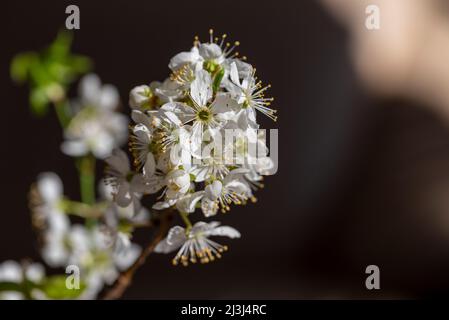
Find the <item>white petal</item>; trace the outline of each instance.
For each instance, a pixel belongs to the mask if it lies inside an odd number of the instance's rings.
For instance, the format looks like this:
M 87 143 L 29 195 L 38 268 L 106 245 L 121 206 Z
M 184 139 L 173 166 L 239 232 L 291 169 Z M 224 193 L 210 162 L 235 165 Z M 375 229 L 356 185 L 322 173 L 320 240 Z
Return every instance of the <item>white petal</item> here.
M 66 232 L 69 228 L 70 222 L 69 218 L 63 213 L 61 212 L 52 210 L 50 215 L 48 215 L 47 220 L 48 225 L 51 232 L 55 232 L 62 233 Z
M 153 176 L 153 177 L 147 180 L 147 184 L 146 184 L 144 193 L 153 194 L 159 191 L 160 189 L 166 185 L 165 182 L 165 178 L 161 176 Z
M 212 96 L 212 82 L 210 74 L 204 70 L 200 70 L 196 75 L 195 80 L 191 84 L 190 92 L 193 99 L 199 106 L 206 106 L 207 102 Z
M 0 281 L 17 282 L 21 282 L 23 278 L 23 275 L 22 268 L 18 262 L 12 260 L 8 260 L 0 264 Z
M 104 132 L 99 132 L 90 142 L 91 146 L 91 150 L 94 156 L 99 159 L 104 159 L 109 156 L 110 156 L 112 151 L 116 146 L 116 142 L 113 136 L 108 132 L 102 131 Z
M 98 107 L 104 110 L 112 110 L 116 108 L 118 106 L 119 102 L 119 95 L 118 91 L 116 87 L 112 85 L 104 85 L 102 89 L 98 98 L 99 99 L 97 108 Z
M 168 120 L 176 126 L 181 126 L 182 124 L 180 120 L 176 115 L 175 113 L 168 111 L 163 114 L 168 118 Z
M 88 74 L 81 79 L 79 86 L 79 95 L 85 105 L 95 105 L 97 101 L 99 92 L 101 89 L 101 82 L 99 77 L 95 74 Z
M 37 184 L 38 190 L 41 196 L 45 202 L 49 203 L 53 203 L 61 198 L 63 193 L 63 185 L 61 180 L 57 174 L 52 172 L 46 172 L 39 175 L 37 180 Z
M 170 207 L 176 203 L 176 199 L 168 199 L 170 200 L 157 202 L 151 207 L 156 210 L 161 210 L 166 209 Z
M 37 263 L 33 263 L 26 268 L 26 278 L 36 283 L 40 282 L 43 278 L 45 275 L 45 270 L 43 266 L 41 264 Z
M 194 176 L 195 174 L 195 182 L 201 182 L 206 180 L 210 175 L 210 171 L 207 166 L 199 166 L 194 168 L 193 168 L 191 172 Z
M 235 229 L 229 226 L 222 226 L 212 229 L 208 232 L 207 231 L 207 235 L 212 236 L 225 236 L 231 238 L 240 238 L 241 236 L 241 234 Z
M 179 248 L 187 239 L 185 233 L 185 229 L 179 226 L 175 226 L 170 229 L 166 238 L 157 244 L 157 245 L 154 250 L 155 252 L 160 253 L 164 253 L 166 254 L 171 252 Z
M 114 254 L 118 256 L 126 253 L 126 251 L 130 248 L 131 244 L 129 235 L 119 231 L 117 233 L 114 245 Z
M 151 177 L 155 174 L 156 168 L 156 164 L 153 153 L 148 152 L 143 170 L 143 172 L 145 177 Z
M 206 60 L 213 60 L 221 57 L 222 56 L 222 52 L 221 47 L 214 43 L 204 43 L 199 46 L 198 51 L 199 49 L 199 54 Z
M 204 193 L 203 191 L 199 191 L 185 196 L 179 200 L 176 204 L 177 209 L 182 212 L 187 213 L 191 213 L 195 211 L 196 205 L 199 200 L 203 197 Z
M 129 159 L 128 158 L 125 152 L 119 149 L 114 149 L 111 156 L 106 159 L 105 158 L 106 163 L 118 171 L 123 175 L 126 176 L 130 169 Z
M 148 98 L 147 93 L 151 91 L 150 90 L 149 86 L 145 85 L 135 86 L 130 92 L 129 97 L 129 104 L 131 108 L 141 108 L 147 101 L 148 103 Z
M 65 154 L 73 157 L 82 156 L 87 154 L 89 150 L 86 144 L 83 140 L 70 140 L 62 143 L 61 147 L 61 151 Z
M 44 260 L 49 266 L 53 267 L 57 267 L 64 266 L 67 262 L 68 257 L 68 253 L 66 249 L 60 240 L 60 236 L 53 242 L 47 241 L 52 237 L 46 237 L 47 244 L 43 246 L 41 254 Z
M 176 55 L 170 60 L 169 67 L 170 69 L 175 71 L 184 65 L 190 63 L 195 63 L 201 58 L 198 54 L 198 49 L 194 47 L 193 47 L 191 51 L 189 52 L 182 52 Z
M 150 118 L 144 113 L 138 110 L 133 110 L 131 114 L 131 117 L 133 121 L 137 124 L 142 124 L 146 126 L 148 128 L 152 127 L 151 126 Z
M 235 62 L 233 62 L 231 63 L 230 76 L 231 80 L 234 84 L 239 85 L 240 85 L 239 77 L 237 67 Z
M 222 191 L 222 184 L 220 181 L 216 180 L 210 184 L 206 186 L 205 191 L 206 196 L 211 200 L 215 200 L 221 195 Z
M 142 174 L 134 174 L 134 175 L 131 180 L 130 185 L 130 191 L 134 193 L 143 193 L 145 190 L 145 185 L 146 181 L 143 176 Z
M 131 203 L 132 199 L 132 197 L 130 193 L 130 186 L 128 182 L 123 182 L 118 186 L 118 190 L 114 198 L 117 204 L 121 207 L 126 207 Z
M 238 110 L 238 104 L 228 95 L 217 95 L 217 96 L 212 105 L 211 109 L 213 113 L 217 116 L 217 119 L 226 121 L 235 119 L 237 115 L 235 111 L 237 108 Z
M 136 261 L 139 256 L 141 252 L 141 247 L 135 244 L 131 244 L 125 251 L 120 254 L 115 256 L 115 263 L 117 267 L 120 271 L 126 270 L 128 268 Z

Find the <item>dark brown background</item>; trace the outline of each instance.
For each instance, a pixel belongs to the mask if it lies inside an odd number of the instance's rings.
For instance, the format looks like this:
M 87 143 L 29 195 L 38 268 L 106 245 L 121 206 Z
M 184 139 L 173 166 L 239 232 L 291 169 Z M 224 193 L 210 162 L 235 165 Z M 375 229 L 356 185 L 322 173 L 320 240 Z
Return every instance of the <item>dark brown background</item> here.
M 27 108 L 27 89 L 13 84 L 9 77 L 9 63 L 14 54 L 43 47 L 51 41 L 66 19 L 65 6 L 76 3 L 81 9 L 81 30 L 75 32 L 74 52 L 90 55 L 95 62 L 95 70 L 105 82 L 118 85 L 126 114 L 128 91 L 136 85 L 162 79 L 168 75 L 167 61 L 177 52 L 187 50 L 196 34 L 206 38 L 210 27 L 242 43 L 241 50 L 257 68 L 261 79 L 272 83 L 280 120 L 275 124 L 263 118 L 263 125 L 268 128 L 279 127 L 280 147 L 278 175 L 266 179 L 266 188 L 258 192 L 259 203 L 235 208 L 229 214 L 217 217 L 240 230 L 243 236 L 240 240 L 226 241 L 231 249 L 219 263 L 178 268 L 170 266 L 170 256 L 154 255 L 136 275 L 135 282 L 123 298 L 337 298 L 422 297 L 442 295 L 448 293 L 449 247 L 449 207 L 444 201 L 449 193 L 449 133 L 447 127 L 423 108 L 401 101 L 380 101 L 364 94 L 353 73 L 347 51 L 347 38 L 344 32 L 316 2 L 310 1 L 77 1 L 2 2 L 0 6 L 0 91 L 1 113 L 0 131 L 1 161 L 0 260 L 28 258 L 39 259 L 27 205 L 27 190 L 39 172 L 52 170 L 62 175 L 67 195 L 78 197 L 77 175 L 71 159 L 60 153 L 61 133 L 54 114 L 42 119 L 34 119 Z M 369 264 L 379 265 L 381 272 L 381 291 L 373 292 L 364 289 L 365 268 Z M 145 241 L 149 234 L 139 234 L 138 238 Z

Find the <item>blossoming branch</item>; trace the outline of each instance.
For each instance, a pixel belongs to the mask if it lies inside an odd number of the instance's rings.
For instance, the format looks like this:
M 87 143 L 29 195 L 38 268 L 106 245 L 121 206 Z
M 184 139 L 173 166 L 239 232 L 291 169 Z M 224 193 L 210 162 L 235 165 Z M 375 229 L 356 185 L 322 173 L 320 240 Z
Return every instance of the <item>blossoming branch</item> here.
M 129 96 L 132 123 L 118 110 L 121 104 L 118 91 L 113 85 L 103 84 L 98 76 L 89 72 L 92 64 L 88 58 L 70 53 L 71 36 L 63 32 L 44 52 L 18 54 L 12 62 L 11 70 L 14 81 L 29 83 L 31 110 L 38 115 L 45 115 L 50 108 L 56 112 L 64 134 L 61 151 L 74 159 L 79 175 L 81 199 L 74 200 L 65 195 L 61 178 L 54 172 L 41 173 L 31 188 L 30 199 L 33 225 L 37 233 L 43 261 L 51 268 L 78 268 L 80 279 L 72 284 L 65 275 L 46 276 L 44 267 L 39 263 L 7 261 L 0 265 L 0 298 L 49 299 L 90 299 L 98 297 L 109 299 L 119 298 L 131 283 L 134 274 L 151 253 L 175 253 L 171 263 L 185 265 L 210 262 L 222 257 L 229 247 L 211 239 L 217 237 L 240 238 L 240 234 L 235 228 L 221 225 L 217 220 L 218 213 L 230 211 L 233 206 L 256 201 L 255 192 L 263 186 L 263 176 L 275 173 L 277 167 L 269 153 L 264 134 L 257 121 L 259 114 L 276 121 L 276 111 L 270 107 L 273 98 L 264 96 L 270 87 L 257 79 L 256 70 L 236 50 L 240 42 L 228 43 L 226 34 L 216 38 L 211 29 L 208 41 L 202 42 L 196 36 L 191 50 L 175 55 L 169 62 L 170 75 L 162 82 L 153 82 L 133 88 Z M 142 246 L 133 242 L 134 230 L 145 227 L 154 239 Z M 82 75 L 78 88 L 78 98 L 68 98 L 68 89 Z M 96 159 L 105 161 L 107 165 L 104 179 L 96 169 Z M 174 214 L 180 215 L 183 226 L 170 226 Z M 143 205 L 144 196 L 155 200 L 150 209 Z M 132 159 L 120 147 L 127 141 Z

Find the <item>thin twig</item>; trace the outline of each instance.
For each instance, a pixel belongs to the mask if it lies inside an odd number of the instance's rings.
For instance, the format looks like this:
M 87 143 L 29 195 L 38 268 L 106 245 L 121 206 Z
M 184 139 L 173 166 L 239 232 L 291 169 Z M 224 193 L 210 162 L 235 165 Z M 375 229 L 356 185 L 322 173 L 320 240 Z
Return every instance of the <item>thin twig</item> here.
M 112 300 L 119 299 L 123 295 L 125 291 L 131 283 L 134 275 L 138 268 L 144 264 L 147 258 L 154 250 L 156 246 L 167 234 L 170 226 L 170 222 L 172 217 L 172 210 L 168 210 L 162 213 L 161 212 L 160 224 L 159 229 L 156 235 L 153 239 L 141 253 L 137 260 L 126 270 L 122 272 L 111 288 L 107 290 L 102 298 L 104 300 Z

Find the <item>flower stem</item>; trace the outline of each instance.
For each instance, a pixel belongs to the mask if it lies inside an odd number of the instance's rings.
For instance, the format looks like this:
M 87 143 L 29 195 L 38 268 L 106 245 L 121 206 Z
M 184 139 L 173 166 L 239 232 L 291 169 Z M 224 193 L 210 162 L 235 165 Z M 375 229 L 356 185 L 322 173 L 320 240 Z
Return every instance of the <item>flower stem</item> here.
M 187 231 L 188 231 L 192 228 L 192 224 L 189 219 L 187 214 L 183 212 L 179 211 L 179 213 L 184 222 L 186 226 Z
M 54 105 L 55 111 L 62 128 L 66 128 L 71 120 L 67 106 L 67 102 L 64 100 L 63 100 L 59 102 L 55 102 Z
M 79 159 L 78 165 L 80 184 L 81 201 L 86 204 L 91 205 L 95 203 L 95 158 L 91 155 L 87 155 Z M 88 219 L 86 222 L 89 227 L 95 222 L 91 220 L 93 219 Z

